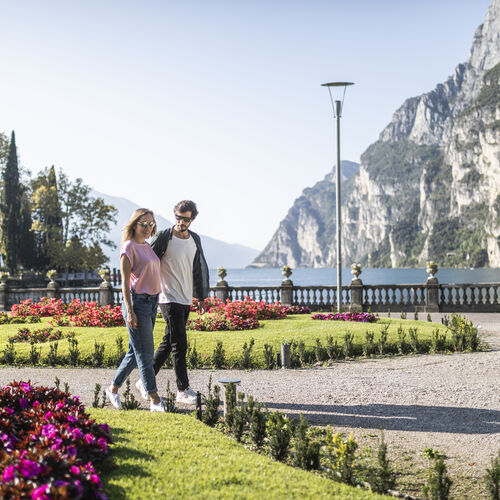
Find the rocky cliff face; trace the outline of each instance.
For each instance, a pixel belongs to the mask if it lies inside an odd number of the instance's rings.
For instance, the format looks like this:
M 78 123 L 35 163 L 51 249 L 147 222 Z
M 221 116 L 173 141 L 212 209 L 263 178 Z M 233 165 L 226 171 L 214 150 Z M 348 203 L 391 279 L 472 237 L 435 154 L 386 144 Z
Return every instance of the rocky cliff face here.
M 493 0 L 483 24 L 477 29 L 467 62 L 458 65 L 453 75 L 429 93 L 407 100 L 395 113 L 391 122 L 362 156 L 359 172 L 351 176 L 343 186 L 343 258 L 346 264 L 357 261 L 370 266 L 407 266 L 422 265 L 428 258 L 447 266 L 500 266 L 500 0 Z M 336 260 L 335 223 L 335 185 L 330 174 L 324 180 L 305 190 L 292 207 L 268 245 L 253 263 L 259 266 L 333 266 Z

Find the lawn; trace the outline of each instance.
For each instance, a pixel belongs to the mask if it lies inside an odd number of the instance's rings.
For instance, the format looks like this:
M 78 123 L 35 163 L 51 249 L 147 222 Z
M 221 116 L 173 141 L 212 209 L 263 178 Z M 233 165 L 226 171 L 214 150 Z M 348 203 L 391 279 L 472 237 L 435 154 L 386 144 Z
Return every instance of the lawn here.
M 256 498 L 334 498 L 353 499 L 386 498 L 327 479 L 317 474 L 288 466 L 246 449 L 230 438 L 189 416 L 174 414 L 158 414 L 141 411 L 120 411 L 90 409 L 91 416 L 110 425 L 114 441 L 111 464 L 106 467 L 101 477 L 110 499 L 201 498 Z
M 312 320 L 310 315 L 292 315 L 285 319 L 260 321 L 261 327 L 255 330 L 204 332 L 188 330 L 188 341 L 191 347 L 195 345 L 202 364 L 210 366 L 210 359 L 218 340 L 222 341 L 228 366 L 234 365 L 240 357 L 244 343 L 248 343 L 253 338 L 255 342 L 252 356 L 256 366 L 264 367 L 264 344 L 274 347 L 274 352 L 279 352 L 283 340 L 299 342 L 303 341 L 306 347 L 311 350 L 316 344 L 316 338 L 325 346 L 329 336 L 338 342 L 339 347 L 343 345 L 346 332 L 352 333 L 354 337 L 353 343 L 359 355 L 367 331 L 373 332 L 375 343 L 379 339 L 381 328 L 389 323 L 387 344 L 396 344 L 398 337 L 397 329 L 401 326 L 406 332 L 411 328 L 417 328 L 419 340 L 429 343 L 433 330 L 439 329 L 442 334 L 447 330 L 443 325 L 424 321 L 380 318 L 376 323 L 364 323 L 337 321 L 322 321 Z M 90 356 L 94 351 L 95 342 L 105 343 L 105 357 L 114 357 L 117 350 L 116 341 L 118 337 L 123 337 L 123 346 L 127 350 L 128 334 L 124 326 L 107 328 L 85 327 L 54 327 L 66 334 L 71 331 L 75 332 L 82 358 Z M 16 333 L 21 327 L 29 327 L 31 331 L 48 326 L 49 318 L 42 318 L 42 323 L 30 324 L 9 324 L 0 326 L 0 354 L 8 344 L 8 338 Z M 27 359 L 31 348 L 30 343 L 15 343 L 17 358 Z M 155 328 L 155 345 L 159 344 L 163 335 L 165 324 L 164 319 L 158 318 Z M 65 338 L 58 341 L 58 356 L 68 355 L 69 343 Z M 53 341 L 35 345 L 42 350 L 42 360 L 46 357 Z
M 268 344 L 278 353 L 284 340 L 298 342 L 302 341 L 310 351 L 315 347 L 317 338 L 325 346 L 329 336 L 338 342 L 339 347 L 343 345 L 346 332 L 352 333 L 354 337 L 353 343 L 359 355 L 367 331 L 373 332 L 375 343 L 380 336 L 380 331 L 383 326 L 389 324 L 387 344 L 395 344 L 398 338 L 397 330 L 401 326 L 406 332 L 411 327 L 417 329 L 419 340 L 428 343 L 434 329 L 438 329 L 443 333 L 447 330 L 443 325 L 422 321 L 380 318 L 376 323 L 364 323 L 337 321 L 313 321 L 310 315 L 292 315 L 285 319 L 261 321 L 261 327 L 253 330 L 235 331 L 204 332 L 188 330 L 188 341 L 191 347 L 195 345 L 202 365 L 209 366 L 211 357 L 218 340 L 222 341 L 228 366 L 234 365 L 240 357 L 244 343 L 248 343 L 253 338 L 255 342 L 252 355 L 255 366 L 264 367 L 264 345 Z M 82 358 L 90 356 L 94 351 L 95 342 L 105 343 L 105 358 L 114 357 L 117 351 L 116 341 L 119 337 L 123 337 L 123 346 L 127 350 L 128 334 L 125 327 L 98 328 L 94 327 L 54 327 L 66 334 L 71 331 L 75 332 Z M 22 327 L 29 327 L 31 331 L 48 326 L 49 318 L 42 318 L 42 323 L 30 324 L 9 324 L 0 326 L 0 354 L 8 344 L 8 338 L 13 335 Z M 27 360 L 31 347 L 29 343 L 15 343 L 17 358 Z M 163 335 L 165 324 L 164 320 L 159 318 L 156 323 L 155 332 L 155 345 L 158 345 Z M 58 355 L 63 357 L 68 354 L 69 344 L 65 338 L 58 341 Z M 46 357 L 53 341 L 35 345 L 42 350 L 42 360 Z M 113 365 L 112 361 L 104 364 Z

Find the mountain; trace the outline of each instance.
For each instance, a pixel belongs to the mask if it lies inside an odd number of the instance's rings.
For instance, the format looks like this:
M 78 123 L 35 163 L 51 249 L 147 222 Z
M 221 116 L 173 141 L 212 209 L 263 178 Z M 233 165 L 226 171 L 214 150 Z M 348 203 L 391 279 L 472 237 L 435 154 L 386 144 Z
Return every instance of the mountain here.
M 259 251 L 242 245 L 226 243 L 200 234 L 200 236 L 207 261 L 210 268 L 224 267 L 227 268 L 242 268 L 248 265 L 255 257 Z M 132 213 L 140 206 L 125 198 L 111 196 L 97 191 L 93 191 L 92 196 L 104 198 L 105 202 L 116 207 L 118 211 L 117 224 L 110 230 L 110 239 L 117 243 L 117 248 L 113 250 L 106 248 L 105 253 L 110 259 L 109 266 L 119 268 L 119 243 L 121 240 L 121 231 L 129 219 Z M 166 228 L 174 224 L 158 214 L 155 214 L 155 218 L 160 229 Z
M 493 0 L 483 23 L 476 31 L 467 61 L 458 65 L 453 75 L 426 94 L 406 100 L 380 135 L 378 140 L 363 153 L 359 170 L 344 183 L 342 208 L 343 228 L 342 253 L 345 264 L 357 262 L 374 267 L 422 266 L 428 258 L 443 266 L 500 267 L 500 0 Z M 331 175 L 311 188 L 306 189 L 292 207 L 269 243 L 252 265 L 334 267 L 336 260 L 335 216 L 335 180 Z

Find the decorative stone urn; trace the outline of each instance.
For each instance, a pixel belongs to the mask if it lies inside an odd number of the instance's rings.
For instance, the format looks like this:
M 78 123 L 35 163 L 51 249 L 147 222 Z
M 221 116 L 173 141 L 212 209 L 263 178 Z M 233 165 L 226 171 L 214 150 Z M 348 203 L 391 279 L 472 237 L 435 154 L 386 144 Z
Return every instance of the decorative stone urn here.
M 356 263 L 351 265 L 351 274 L 357 279 L 362 273 L 362 266 L 358 263 Z
M 217 270 L 217 273 L 221 281 L 224 281 L 224 279 L 227 275 L 227 272 L 225 268 L 221 267 L 220 266 Z
M 109 269 L 105 268 L 98 271 L 98 273 L 101 278 L 104 282 L 110 282 L 111 278 L 111 272 Z
M 9 274 L 5 272 L 1 272 L 3 273 L 0 273 L 0 283 L 5 284 L 6 284 L 9 277 Z
M 57 278 L 57 271 L 53 269 L 48 271 L 47 271 L 46 275 L 49 279 L 50 281 L 50 283 L 54 283 L 56 278 Z
M 292 274 L 292 269 L 287 265 L 286 265 L 282 267 L 282 273 L 286 280 L 290 279 L 289 278 Z
M 434 278 L 434 277 L 438 270 L 438 268 L 437 264 L 432 261 L 428 261 L 426 264 L 426 272 L 427 272 L 429 276 L 428 278 Z

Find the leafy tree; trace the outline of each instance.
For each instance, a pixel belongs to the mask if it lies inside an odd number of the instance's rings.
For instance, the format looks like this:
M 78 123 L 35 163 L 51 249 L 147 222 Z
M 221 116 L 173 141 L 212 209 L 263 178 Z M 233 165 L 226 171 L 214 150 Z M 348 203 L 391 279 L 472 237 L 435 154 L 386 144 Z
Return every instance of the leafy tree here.
M 48 267 L 61 268 L 61 263 L 63 259 L 64 249 L 63 235 L 62 216 L 56 176 L 53 165 L 50 169 L 46 169 L 38 174 L 31 184 L 32 192 L 31 196 L 32 206 L 33 223 L 32 227 L 36 234 L 36 250 L 38 265 L 41 269 Z
M 19 219 L 21 212 L 21 204 L 22 192 L 19 180 L 19 174 L 17 152 L 14 130 L 12 132 L 5 169 L 3 169 L 2 176 L 3 185 L 1 210 L 2 214 L 2 252 L 6 266 L 11 273 L 14 273 L 20 260 L 19 250 L 21 241 L 19 229 Z

